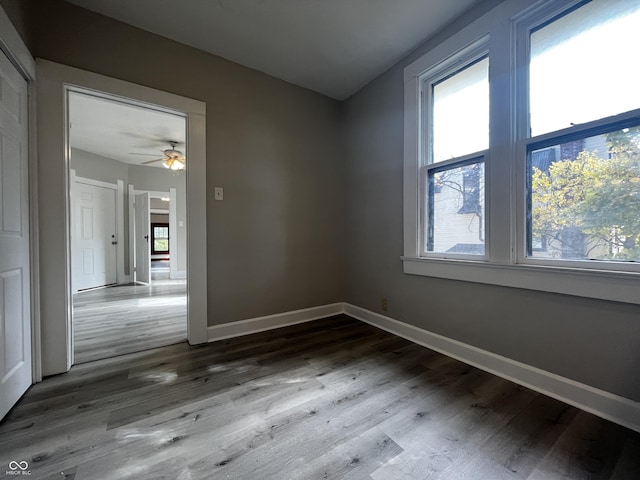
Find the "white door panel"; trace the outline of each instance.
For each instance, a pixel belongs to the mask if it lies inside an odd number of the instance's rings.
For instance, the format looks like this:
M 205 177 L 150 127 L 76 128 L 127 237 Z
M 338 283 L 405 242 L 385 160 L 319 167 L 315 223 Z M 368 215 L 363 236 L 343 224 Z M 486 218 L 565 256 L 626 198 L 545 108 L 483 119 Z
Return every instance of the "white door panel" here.
M 148 192 L 136 195 L 135 204 L 135 265 L 136 281 L 143 283 L 150 283 L 150 255 L 151 251 L 150 246 L 150 196 Z
M 116 272 L 117 268 L 116 257 L 117 250 L 116 245 L 117 232 L 116 227 L 116 193 L 114 189 L 76 182 L 73 191 L 74 214 L 73 219 L 73 239 L 74 251 L 72 259 L 74 291 L 108 285 L 116 283 Z
M 27 84 L 4 54 L 0 52 L 0 420 L 5 415 L 32 383 L 31 352 L 30 273 L 29 242 L 28 165 L 28 151 Z

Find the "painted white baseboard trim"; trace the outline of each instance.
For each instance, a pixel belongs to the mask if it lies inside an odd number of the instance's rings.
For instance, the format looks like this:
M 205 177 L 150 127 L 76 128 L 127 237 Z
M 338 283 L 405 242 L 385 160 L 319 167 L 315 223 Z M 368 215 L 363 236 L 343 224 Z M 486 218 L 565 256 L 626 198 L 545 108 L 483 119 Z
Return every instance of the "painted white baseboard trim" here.
M 260 332 L 283 327 L 307 322 L 320 319 L 339 314 L 344 313 L 344 302 L 326 305 L 265 316 L 212 326 L 208 326 L 208 341 L 211 342 Z
M 344 313 L 354 318 L 365 322 L 433 350 L 551 397 L 636 431 L 640 432 L 640 403 L 537 368 L 472 346 L 350 304 L 344 303 Z
M 491 373 L 636 431 L 640 432 L 640 403 L 520 362 L 513 360 L 414 326 L 348 303 L 336 303 L 327 305 L 260 317 L 208 327 L 208 341 L 211 342 L 317 320 L 342 313 L 404 338 L 410 341 Z
M 187 274 L 186 270 L 178 270 L 180 271 L 172 272 L 170 274 L 170 279 L 185 279 L 187 278 Z

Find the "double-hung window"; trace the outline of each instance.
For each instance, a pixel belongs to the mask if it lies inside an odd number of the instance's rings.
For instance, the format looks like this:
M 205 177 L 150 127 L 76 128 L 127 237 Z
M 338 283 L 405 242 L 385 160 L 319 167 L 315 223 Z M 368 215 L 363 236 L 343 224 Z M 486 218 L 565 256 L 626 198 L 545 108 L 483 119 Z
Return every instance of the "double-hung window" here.
M 424 116 L 423 171 L 423 196 L 421 226 L 422 254 L 450 258 L 470 256 L 483 259 L 485 255 L 485 225 L 484 168 L 489 142 L 489 61 L 486 42 L 480 42 L 428 71 L 422 82 L 422 111 Z
M 526 243 L 522 258 L 527 262 L 583 268 L 600 268 L 603 261 L 612 270 L 634 270 L 632 262 L 640 262 L 640 111 L 640 64 L 632 53 L 640 42 L 640 2 L 624 0 L 595 0 L 576 4 L 569 8 L 542 10 L 521 29 L 520 41 L 529 45 L 528 66 L 528 116 L 520 119 L 522 123 L 529 122 L 526 143 Z M 546 162 L 539 163 L 545 152 L 553 152 Z
M 434 48 L 405 68 L 404 269 L 407 273 L 525 288 L 636 303 L 640 303 L 640 65 L 634 53 L 640 43 L 640 3 L 636 0 L 507 0 Z
M 169 223 L 152 223 L 151 226 L 152 242 L 151 244 L 152 254 L 169 254 Z

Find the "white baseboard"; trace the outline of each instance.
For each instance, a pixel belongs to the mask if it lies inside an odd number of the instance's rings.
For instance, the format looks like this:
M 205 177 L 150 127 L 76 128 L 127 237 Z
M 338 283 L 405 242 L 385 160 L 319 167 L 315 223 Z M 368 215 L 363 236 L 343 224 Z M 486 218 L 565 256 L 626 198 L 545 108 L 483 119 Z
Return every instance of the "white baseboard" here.
M 246 335 L 324 318 L 342 313 L 404 338 L 410 341 L 531 389 L 636 431 L 640 432 L 640 403 L 590 386 L 475 347 L 414 326 L 348 303 L 337 303 L 300 310 L 287 312 L 208 327 L 208 342 Z
M 184 270 L 180 271 L 170 272 L 170 279 L 185 279 L 187 278 L 187 274 L 186 270 Z
M 344 313 L 354 318 L 365 322 L 413 342 L 531 389 L 636 431 L 640 432 L 640 403 L 534 367 L 419 328 L 359 307 L 344 303 Z
M 339 314 L 344 312 L 344 303 L 337 303 L 327 305 L 276 314 L 217 325 L 208 326 L 208 341 L 211 342 L 250 334 L 302 323 L 320 319 Z

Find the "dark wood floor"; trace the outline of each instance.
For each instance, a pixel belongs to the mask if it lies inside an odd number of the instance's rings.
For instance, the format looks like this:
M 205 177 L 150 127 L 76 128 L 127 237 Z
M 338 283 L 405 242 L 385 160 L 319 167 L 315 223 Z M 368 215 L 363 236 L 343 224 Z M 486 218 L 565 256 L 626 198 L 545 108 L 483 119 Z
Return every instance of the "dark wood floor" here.
M 81 363 L 173 344 L 187 340 L 187 305 L 186 280 L 157 280 L 148 285 L 122 285 L 85 291 L 73 295 L 74 363 Z
M 196 347 L 181 344 L 74 366 L 68 374 L 52 377 L 33 387 L 0 425 L 0 471 L 11 460 L 28 462 L 33 478 L 58 479 L 378 479 L 640 479 L 640 434 L 629 430 L 346 317 L 338 317 Z

